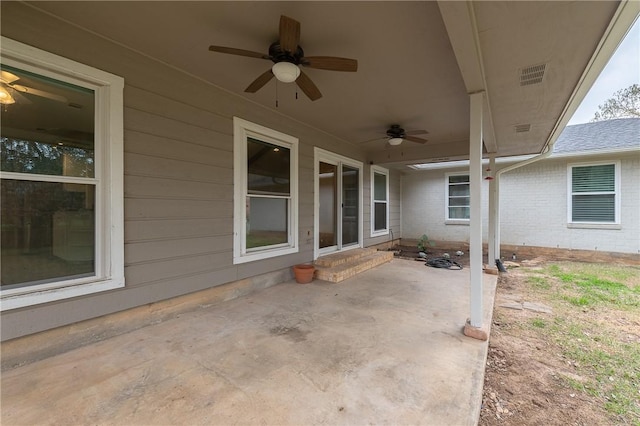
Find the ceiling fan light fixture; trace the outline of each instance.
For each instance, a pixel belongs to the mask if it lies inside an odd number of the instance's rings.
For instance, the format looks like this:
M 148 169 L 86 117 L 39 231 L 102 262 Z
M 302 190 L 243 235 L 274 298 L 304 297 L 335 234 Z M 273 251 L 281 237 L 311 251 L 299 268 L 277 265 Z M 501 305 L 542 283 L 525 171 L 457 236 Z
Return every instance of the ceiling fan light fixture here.
M 0 104 L 4 104 L 6 105 L 15 103 L 15 100 L 12 96 L 6 89 L 5 87 L 0 87 Z
M 278 81 L 285 83 L 289 83 L 293 82 L 298 78 L 300 74 L 300 70 L 298 66 L 293 63 L 284 61 L 276 63 L 272 66 L 272 71 Z
M 394 138 L 390 138 L 388 141 L 390 145 L 395 146 L 400 145 L 403 141 L 403 139 L 399 137 L 392 137 Z

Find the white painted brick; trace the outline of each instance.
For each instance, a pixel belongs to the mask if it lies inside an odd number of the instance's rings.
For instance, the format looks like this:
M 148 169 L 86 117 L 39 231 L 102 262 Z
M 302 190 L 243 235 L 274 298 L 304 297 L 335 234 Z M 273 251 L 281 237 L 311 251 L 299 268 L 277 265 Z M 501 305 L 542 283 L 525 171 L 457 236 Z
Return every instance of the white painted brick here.
M 568 228 L 567 223 L 567 165 L 576 161 L 552 159 L 514 170 L 502 175 L 500 191 L 501 223 L 501 242 L 506 244 L 593 250 L 632 253 L 640 253 L 640 155 L 632 154 L 621 158 L 621 229 L 588 229 Z M 435 170 L 404 175 L 402 179 L 402 236 L 406 238 L 417 238 L 425 232 L 433 240 L 468 241 L 469 226 L 445 225 L 445 173 L 453 170 Z M 488 231 L 487 213 L 488 209 L 488 181 L 483 184 L 483 236 L 486 243 Z M 602 160 L 616 160 L 610 157 Z

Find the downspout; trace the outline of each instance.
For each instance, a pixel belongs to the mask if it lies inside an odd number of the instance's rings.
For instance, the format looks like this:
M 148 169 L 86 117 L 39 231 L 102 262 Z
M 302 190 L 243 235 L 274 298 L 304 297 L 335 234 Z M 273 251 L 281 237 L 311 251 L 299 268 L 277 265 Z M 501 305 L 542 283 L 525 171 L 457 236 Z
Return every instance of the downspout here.
M 501 258 L 501 251 L 500 244 L 501 246 L 500 223 L 500 206 L 499 199 L 501 174 L 502 174 L 513 170 L 539 161 L 547 158 L 553 153 L 553 146 L 558 138 L 555 138 L 547 145 L 542 153 L 533 157 L 518 163 L 508 166 L 497 171 L 493 182 L 495 194 L 496 211 L 495 212 L 496 218 L 489 218 L 489 220 L 495 220 L 494 231 L 494 241 L 488 243 L 493 245 L 493 253 L 496 260 Z M 494 263 L 491 259 L 489 263 Z
M 546 145 L 543 152 L 535 156 L 503 168 L 497 171 L 493 182 L 495 186 L 494 192 L 495 190 L 494 199 L 496 204 L 495 211 L 495 218 L 490 217 L 489 220 L 495 220 L 494 229 L 494 240 L 488 243 L 493 246 L 493 253 L 496 259 L 502 259 L 500 248 L 500 178 L 502 174 L 537 162 L 549 157 L 553 152 L 553 146 L 558 138 L 557 135 Z

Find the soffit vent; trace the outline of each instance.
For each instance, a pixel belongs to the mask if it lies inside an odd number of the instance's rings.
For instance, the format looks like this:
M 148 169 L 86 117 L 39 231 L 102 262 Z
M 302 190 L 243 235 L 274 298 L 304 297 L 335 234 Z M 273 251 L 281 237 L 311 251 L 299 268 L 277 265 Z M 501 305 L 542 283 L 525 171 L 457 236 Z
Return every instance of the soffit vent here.
M 523 133 L 528 132 L 530 131 L 531 125 L 529 124 L 521 124 L 515 126 L 515 132 L 518 133 Z
M 540 65 L 531 66 L 521 69 L 520 78 L 520 86 L 525 86 L 542 83 L 546 68 L 546 64 L 542 64 Z

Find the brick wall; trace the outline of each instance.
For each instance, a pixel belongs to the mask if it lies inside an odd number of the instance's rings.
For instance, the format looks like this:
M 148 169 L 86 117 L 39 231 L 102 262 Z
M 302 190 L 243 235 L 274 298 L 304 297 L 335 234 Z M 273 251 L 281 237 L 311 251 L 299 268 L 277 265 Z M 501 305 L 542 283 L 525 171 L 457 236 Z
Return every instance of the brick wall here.
M 446 224 L 445 207 L 446 186 L 445 173 L 452 172 L 464 172 L 466 169 L 453 169 L 451 170 L 442 170 L 428 171 L 404 175 L 402 179 L 402 238 L 416 239 L 426 233 L 431 240 L 446 241 L 456 241 L 469 242 L 469 225 L 453 224 Z M 488 203 L 488 181 L 483 181 L 483 190 L 482 194 L 483 202 L 483 235 L 488 234 L 488 221 L 487 217 Z
M 636 153 L 619 157 L 600 157 L 596 161 L 621 160 L 621 229 L 594 229 L 572 228 L 567 225 L 567 164 L 586 162 L 591 160 L 550 159 L 503 174 L 500 187 L 501 229 L 501 243 L 517 246 L 530 246 L 640 254 L 640 156 Z M 431 239 L 438 240 L 468 242 L 469 226 L 445 224 L 445 173 L 455 171 L 464 171 L 464 169 L 452 170 L 439 169 L 403 175 L 402 188 L 402 213 L 403 238 L 417 238 L 426 232 Z M 483 181 L 483 238 L 487 242 L 488 181 Z

